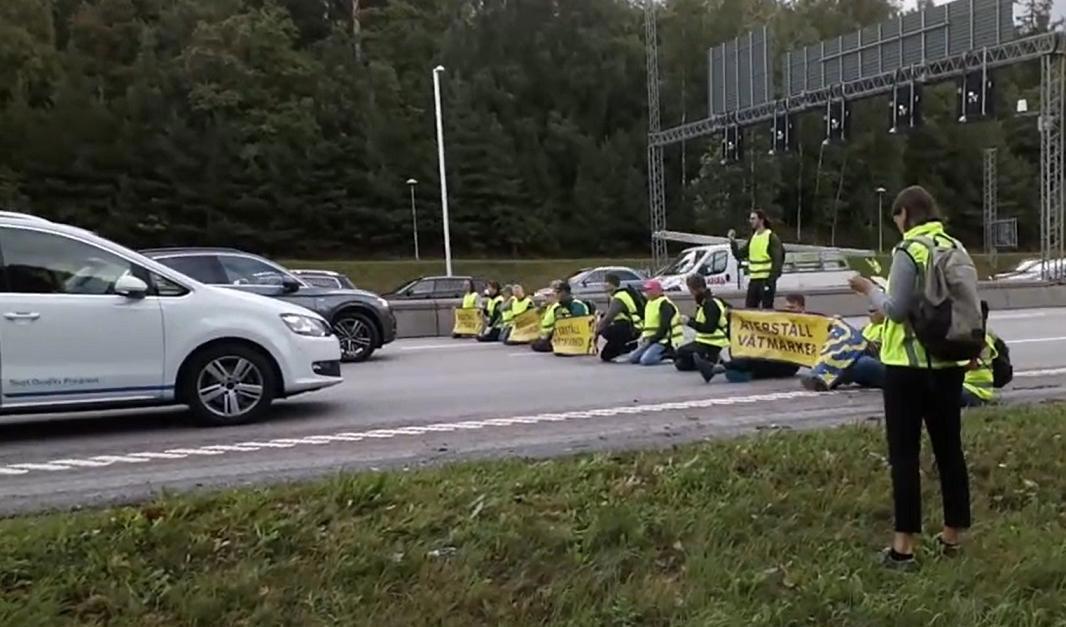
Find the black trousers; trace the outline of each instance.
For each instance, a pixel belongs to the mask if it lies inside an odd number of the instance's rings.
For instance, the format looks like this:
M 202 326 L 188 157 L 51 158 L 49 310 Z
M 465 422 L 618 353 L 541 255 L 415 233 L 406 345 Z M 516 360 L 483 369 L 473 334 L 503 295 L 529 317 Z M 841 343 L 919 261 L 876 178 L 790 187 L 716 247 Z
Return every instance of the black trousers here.
M 481 333 L 476 339 L 480 342 L 496 342 L 500 340 L 501 327 L 490 327 Z
M 773 309 L 776 292 L 776 279 L 751 279 L 749 283 L 746 296 L 745 307 L 749 309 Z
M 934 370 L 915 368 L 886 366 L 884 389 L 885 424 L 891 470 L 895 516 L 895 531 L 903 533 L 919 533 L 921 529 L 920 450 L 922 421 L 929 434 L 939 474 L 943 503 L 944 525 L 963 529 L 971 527 L 971 516 L 968 472 L 961 440 L 961 412 L 959 401 L 965 372 L 962 368 Z
M 553 352 L 552 342 L 550 338 L 540 338 L 531 343 L 531 350 L 535 352 L 545 353 L 549 353 Z
M 696 371 L 696 366 L 694 359 L 694 355 L 698 354 L 707 361 L 712 363 L 717 362 L 722 348 L 696 342 L 693 342 L 680 346 L 676 351 L 674 362 L 674 366 L 678 371 L 687 372 Z
M 605 339 L 606 343 L 600 352 L 600 358 L 607 363 L 624 354 L 631 352 L 636 348 L 637 340 L 637 333 L 631 322 L 619 320 L 608 325 L 600 335 Z

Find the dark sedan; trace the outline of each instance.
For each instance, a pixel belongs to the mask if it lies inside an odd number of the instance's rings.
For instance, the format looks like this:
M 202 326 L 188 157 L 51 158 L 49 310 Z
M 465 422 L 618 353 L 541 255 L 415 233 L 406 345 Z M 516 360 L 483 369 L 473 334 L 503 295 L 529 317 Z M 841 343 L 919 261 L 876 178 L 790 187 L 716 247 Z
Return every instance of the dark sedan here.
M 341 344 L 343 361 L 360 362 L 367 360 L 375 351 L 396 338 L 396 319 L 387 301 L 377 295 L 363 290 L 315 287 L 301 280 L 280 265 L 259 256 L 237 250 L 212 248 L 148 249 L 143 254 L 202 283 L 221 286 L 281 299 L 317 312 L 330 322 Z
M 487 281 L 481 278 L 466 276 L 427 276 L 412 280 L 405 283 L 385 296 L 388 300 L 429 300 L 461 298 L 465 293 L 465 285 L 467 280 L 473 280 L 477 293 L 483 293 L 487 285 Z

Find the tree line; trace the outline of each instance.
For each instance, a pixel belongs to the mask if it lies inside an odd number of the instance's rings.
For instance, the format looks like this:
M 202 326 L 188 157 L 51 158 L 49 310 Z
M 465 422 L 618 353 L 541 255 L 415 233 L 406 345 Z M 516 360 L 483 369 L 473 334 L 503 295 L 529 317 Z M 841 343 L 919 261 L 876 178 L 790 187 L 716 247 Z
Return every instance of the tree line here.
M 452 241 L 462 256 L 586 256 L 643 253 L 648 249 L 645 56 L 642 3 L 628 0 L 4 0 L 0 5 L 0 205 L 78 224 L 133 246 L 232 245 L 277 255 L 358 258 L 408 255 L 412 245 L 408 179 L 415 178 L 421 241 L 426 253 L 440 246 L 441 233 L 431 68 L 446 66 L 442 79 Z M 958 232 L 971 244 L 981 241 L 981 151 L 999 147 L 999 214 L 1020 217 L 1022 246 L 1034 246 L 1039 230 L 1039 137 L 1034 120 L 1007 116 L 965 127 L 954 120 L 953 85 L 925 90 L 925 126 L 903 137 L 889 137 L 884 99 L 855 104 L 851 141 L 823 148 L 818 114 L 801 117 L 799 151 L 768 157 L 769 130 L 750 129 L 745 162 L 722 166 L 717 139 L 705 138 L 667 149 L 669 228 L 717 233 L 741 225 L 750 206 L 761 206 L 782 222 L 788 240 L 870 246 L 876 242 L 877 185 L 893 191 L 914 181 L 928 185 L 944 203 Z M 779 51 L 875 23 L 899 9 L 891 0 L 665 0 L 658 9 L 663 127 L 707 115 L 707 47 L 767 22 L 773 26 Z M 1023 96 L 1036 108 L 1040 67 L 1033 64 L 996 72 L 996 96 L 1002 113 Z M 1019 8 L 1026 33 L 1049 29 L 1050 0 L 1031 0 Z

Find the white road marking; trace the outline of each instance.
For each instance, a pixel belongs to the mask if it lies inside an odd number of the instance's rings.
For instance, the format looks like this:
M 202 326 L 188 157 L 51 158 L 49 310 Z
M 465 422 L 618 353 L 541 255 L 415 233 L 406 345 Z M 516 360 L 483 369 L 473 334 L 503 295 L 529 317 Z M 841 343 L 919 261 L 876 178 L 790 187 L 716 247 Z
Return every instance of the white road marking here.
M 1017 344 L 1039 343 L 1046 342 L 1059 342 L 1066 341 L 1066 336 L 1060 336 L 1058 337 L 1034 338 L 1016 340 L 1016 339 L 1007 340 L 1008 348 L 1012 345 Z
M 32 472 L 54 472 L 79 469 L 88 470 L 119 464 L 130 464 L 183 459 L 193 456 L 213 456 L 273 449 L 355 442 L 371 439 L 380 440 L 468 430 L 474 430 L 613 417 L 637 414 L 732 406 L 742 404 L 832 396 L 838 394 L 878 394 L 877 390 L 851 389 L 821 393 L 802 390 L 757 394 L 746 396 L 725 396 L 694 400 L 623 406 L 532 415 L 406 426 L 388 429 L 376 429 L 364 432 L 346 432 L 310 435 L 298 438 L 278 438 L 263 442 L 207 445 L 199 447 L 167 449 L 161 452 L 143 452 L 96 456 L 83 459 L 63 459 L 44 462 L 28 462 L 0 466 L 0 476 L 20 476 Z M 1066 374 L 1066 367 L 1018 371 L 1014 376 L 1031 378 Z M 734 426 L 759 423 L 763 418 L 757 416 L 731 417 L 725 422 Z M 708 420 L 726 420 L 712 416 Z M 1042 339 L 1033 341 L 1054 341 L 1054 339 Z
M 464 341 L 457 339 L 455 344 L 431 344 L 399 347 L 399 350 L 409 352 L 441 350 L 458 350 L 481 349 L 494 347 L 498 347 L 500 344 L 490 342 L 484 343 L 459 343 Z M 476 340 L 468 340 L 473 342 Z
M 1003 313 L 992 312 L 990 316 L 991 320 L 1010 320 L 1027 319 L 1047 317 L 1048 313 L 1044 312 L 1015 313 L 1009 312 L 1001 312 Z

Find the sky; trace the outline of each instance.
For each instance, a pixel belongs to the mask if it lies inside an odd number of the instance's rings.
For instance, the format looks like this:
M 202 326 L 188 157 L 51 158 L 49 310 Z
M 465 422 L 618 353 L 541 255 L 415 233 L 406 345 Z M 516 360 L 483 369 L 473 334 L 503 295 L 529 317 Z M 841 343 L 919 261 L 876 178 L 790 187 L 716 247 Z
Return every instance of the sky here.
M 1053 16 L 1057 18 L 1066 17 L 1066 0 L 1054 0 L 1053 11 Z M 916 6 L 918 0 L 903 0 L 903 4 L 907 10 L 913 10 Z M 935 0 L 935 4 L 939 5 L 944 3 L 949 0 Z

